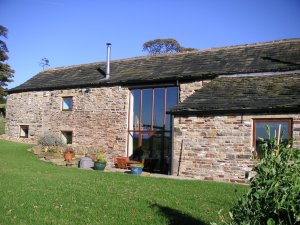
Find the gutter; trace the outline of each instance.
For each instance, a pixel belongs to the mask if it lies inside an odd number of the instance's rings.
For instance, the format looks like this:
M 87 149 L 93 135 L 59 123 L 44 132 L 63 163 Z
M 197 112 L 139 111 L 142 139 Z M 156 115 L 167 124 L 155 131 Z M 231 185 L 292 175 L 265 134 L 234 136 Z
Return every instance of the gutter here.
M 174 116 L 184 116 L 182 117 L 191 116 L 209 116 L 228 115 L 232 115 L 241 114 L 245 115 L 254 114 L 268 114 L 273 113 L 277 114 L 282 113 L 289 113 L 287 114 L 295 113 L 299 113 L 300 109 L 300 105 L 297 106 L 296 106 L 285 108 L 266 108 L 256 109 L 252 108 L 246 109 L 236 109 L 216 110 L 205 111 L 203 110 L 190 110 L 186 109 L 178 111 L 171 111 L 170 114 Z

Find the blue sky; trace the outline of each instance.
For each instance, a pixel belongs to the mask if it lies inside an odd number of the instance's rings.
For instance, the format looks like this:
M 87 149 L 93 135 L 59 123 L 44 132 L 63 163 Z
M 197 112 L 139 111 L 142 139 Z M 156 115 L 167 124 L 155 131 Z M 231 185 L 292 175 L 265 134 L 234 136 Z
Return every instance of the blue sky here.
M 195 0 L 105 0 L 0 0 L 0 24 L 7 27 L 9 31 L 7 42 L 10 58 L 8 62 L 15 71 L 14 82 L 9 84 L 8 88 L 14 87 L 24 82 L 43 69 L 38 64 L 44 56 L 50 60 L 51 67 L 57 67 L 101 61 L 105 61 L 106 49 L 106 42 L 112 42 L 112 59 L 128 58 L 147 54 L 141 50 L 143 43 L 149 40 L 157 38 L 175 38 L 182 46 L 203 49 L 215 47 L 261 42 L 289 38 L 300 38 L 300 0 L 294 0 Z

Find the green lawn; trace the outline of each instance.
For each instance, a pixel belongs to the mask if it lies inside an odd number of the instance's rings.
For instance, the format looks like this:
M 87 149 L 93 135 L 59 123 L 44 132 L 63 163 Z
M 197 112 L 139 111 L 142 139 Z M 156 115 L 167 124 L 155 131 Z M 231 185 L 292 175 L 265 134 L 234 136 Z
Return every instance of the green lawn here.
M 100 171 L 91 171 L 55 166 L 39 160 L 33 155 L 25 150 L 30 146 L 0 140 L 0 225 L 23 224 L 37 225 L 46 224 L 119 224 L 170 224 L 174 225 L 179 224 L 206 224 L 219 221 L 218 210 L 223 209 L 226 214 L 236 199 L 236 194 L 240 195 L 247 190 L 246 186 L 228 184 L 213 182 L 162 179 L 147 177 L 140 177 L 128 174 L 99 172 Z M 238 189 L 235 195 L 234 189 Z

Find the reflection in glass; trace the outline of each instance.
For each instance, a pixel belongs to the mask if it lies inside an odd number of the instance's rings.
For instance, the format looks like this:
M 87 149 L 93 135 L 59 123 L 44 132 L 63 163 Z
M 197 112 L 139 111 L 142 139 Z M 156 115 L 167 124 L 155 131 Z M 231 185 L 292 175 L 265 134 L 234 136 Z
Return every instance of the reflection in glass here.
M 259 140 L 259 138 L 263 138 L 264 140 L 268 140 L 268 135 L 266 130 L 266 126 L 270 126 L 270 130 L 271 138 L 276 136 L 278 137 L 279 127 L 280 123 L 281 125 L 281 132 L 280 136 L 281 136 L 283 140 L 288 140 L 288 122 L 256 122 L 256 140 Z
M 142 91 L 142 126 L 143 130 L 150 130 L 151 128 L 151 121 L 152 103 L 152 89 L 145 89 L 143 90 Z
M 169 87 L 171 88 L 167 88 L 167 94 L 166 107 L 166 111 L 169 112 L 172 107 L 176 105 L 177 105 L 178 99 L 178 88 L 176 87 Z
M 266 127 L 269 126 L 270 128 L 270 137 L 273 138 L 275 137 L 278 138 L 279 128 L 280 123 L 281 125 L 281 129 L 280 136 L 282 139 L 282 143 L 288 143 L 288 122 L 256 122 L 256 150 L 258 154 L 260 157 L 264 155 L 260 146 L 264 141 L 268 141 L 269 139 L 269 135 L 268 135 Z
M 132 90 L 133 102 L 132 101 L 133 107 L 133 128 L 134 130 L 138 130 L 139 128 L 139 124 L 140 108 L 140 90 Z
M 73 100 L 73 98 L 71 97 L 63 97 L 63 110 L 72 110 Z
M 129 147 L 128 151 L 130 156 L 132 156 L 132 155 L 137 153 L 135 153 L 139 148 L 139 144 L 138 146 L 139 140 L 139 133 L 137 132 L 129 132 Z
M 156 130 L 163 130 L 164 124 L 164 88 L 158 88 L 160 89 L 155 89 L 154 96 L 154 116 L 153 121 L 154 119 L 154 124 L 153 128 Z

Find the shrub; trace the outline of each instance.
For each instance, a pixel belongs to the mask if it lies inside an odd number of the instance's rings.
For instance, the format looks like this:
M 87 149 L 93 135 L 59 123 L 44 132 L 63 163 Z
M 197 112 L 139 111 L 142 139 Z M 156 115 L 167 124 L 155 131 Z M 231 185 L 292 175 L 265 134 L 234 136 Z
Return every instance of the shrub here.
M 106 162 L 105 154 L 101 152 L 100 152 L 97 157 L 96 161 L 99 162 L 107 163 Z
M 246 195 L 239 199 L 235 206 L 231 209 L 230 214 L 231 220 L 230 224 L 234 225 L 239 224 L 245 225 L 247 224 L 251 225 L 266 224 L 270 225 L 277 224 L 300 224 L 300 149 L 290 148 L 276 140 L 276 136 L 263 143 L 261 147 L 264 151 L 264 157 L 260 159 L 253 169 L 258 174 L 250 180 L 250 190 Z
M 55 146 L 65 146 L 65 144 L 61 137 L 59 135 L 51 133 L 47 133 L 45 134 L 41 137 L 39 138 L 38 143 L 44 147 Z

